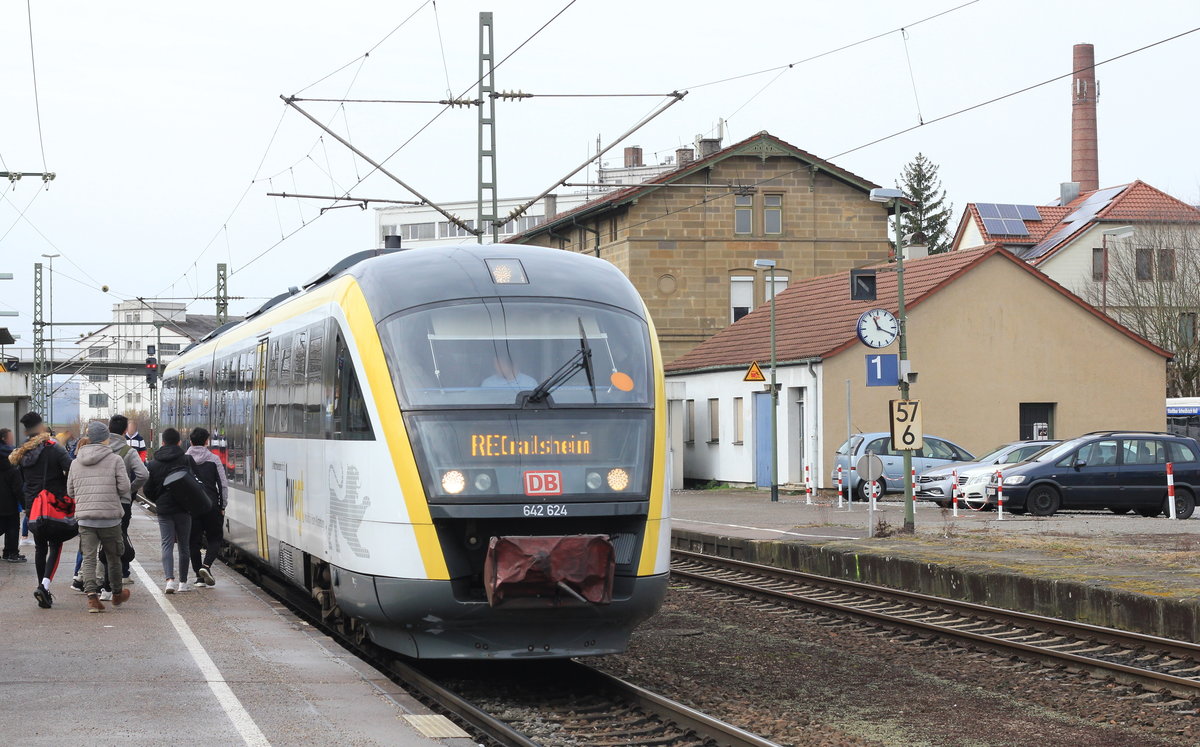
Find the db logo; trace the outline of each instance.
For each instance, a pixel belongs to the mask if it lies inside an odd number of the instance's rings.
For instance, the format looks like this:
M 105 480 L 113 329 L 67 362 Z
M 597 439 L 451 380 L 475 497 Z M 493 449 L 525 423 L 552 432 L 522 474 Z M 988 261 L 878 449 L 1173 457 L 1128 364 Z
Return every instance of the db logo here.
M 562 495 L 561 475 L 560 471 L 551 471 L 533 472 L 524 472 L 525 495 Z

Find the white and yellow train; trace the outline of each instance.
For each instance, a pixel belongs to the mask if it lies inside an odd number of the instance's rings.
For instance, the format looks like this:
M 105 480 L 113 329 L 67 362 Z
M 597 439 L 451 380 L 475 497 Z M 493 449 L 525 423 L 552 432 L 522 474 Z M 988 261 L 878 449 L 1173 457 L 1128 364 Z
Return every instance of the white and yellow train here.
M 469 246 L 362 252 L 185 350 L 163 373 L 162 423 L 182 430 L 205 425 L 226 467 L 231 489 L 225 535 L 235 551 L 313 593 L 326 610 L 384 647 L 416 658 L 566 656 L 621 652 L 634 626 L 657 610 L 666 589 L 669 555 L 669 506 L 662 360 L 646 307 L 628 280 L 611 264 L 589 256 L 532 246 Z

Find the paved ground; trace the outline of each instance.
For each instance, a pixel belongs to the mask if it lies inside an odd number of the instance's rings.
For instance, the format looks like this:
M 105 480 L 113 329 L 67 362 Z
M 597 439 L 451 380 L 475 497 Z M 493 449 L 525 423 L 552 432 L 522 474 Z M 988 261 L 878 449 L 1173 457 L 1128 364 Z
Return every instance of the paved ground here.
M 160 583 L 157 524 L 137 507 L 130 533 L 139 552 L 130 602 L 97 615 L 85 613 L 85 597 L 69 589 L 77 542 L 68 543 L 55 584 L 53 609 L 39 609 L 32 595 L 35 585 L 32 545 L 20 549 L 30 560 L 23 564 L 0 563 L 0 606 L 5 642 L 4 666 L 0 668 L 0 720 L 7 725 L 7 742 L 19 744 L 153 745 L 185 741 L 192 744 L 314 744 L 401 745 L 472 744 L 465 739 L 435 740 L 422 737 L 404 718 L 429 712 L 397 687 L 224 567 L 217 569 L 217 586 L 166 597 L 152 584 Z
M 959 517 L 925 502 L 915 512 L 915 535 L 898 535 L 893 532 L 903 524 L 903 507 L 894 499 L 880 503 L 875 525 L 885 527 L 881 537 L 867 539 L 867 508 L 861 503 L 838 510 L 835 499 L 817 498 L 808 506 L 803 496 L 784 495 L 774 504 L 766 491 L 728 490 L 724 491 L 675 491 L 672 500 L 673 527 L 689 531 L 759 540 L 778 540 L 827 544 L 832 548 L 906 556 L 928 562 L 1103 584 L 1125 591 L 1200 601 L 1200 518 L 1183 521 L 1096 512 L 1061 512 L 1050 518 L 1007 515 L 1000 521 L 995 512 L 960 511 Z

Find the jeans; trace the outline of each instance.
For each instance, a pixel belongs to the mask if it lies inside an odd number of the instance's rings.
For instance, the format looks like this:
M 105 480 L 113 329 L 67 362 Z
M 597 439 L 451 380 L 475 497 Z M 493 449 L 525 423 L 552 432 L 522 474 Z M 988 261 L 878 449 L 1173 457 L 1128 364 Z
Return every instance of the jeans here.
M 108 581 L 105 588 L 111 589 L 116 596 L 122 592 L 122 579 L 119 572 L 121 556 L 124 550 L 121 528 L 119 524 L 109 527 L 79 527 L 80 545 L 83 556 L 82 572 L 85 590 L 88 595 L 98 593 L 100 586 L 96 578 L 98 547 L 102 548 L 107 559 Z
M 211 566 L 220 550 L 223 539 L 223 513 L 218 509 L 214 508 L 200 517 L 193 517 L 190 540 L 190 548 L 192 568 L 197 574 L 202 565 L 207 568 Z M 206 551 L 202 561 L 201 554 L 201 537 L 206 537 Z
M 21 537 L 23 538 L 28 537 L 29 533 L 28 528 L 28 511 L 24 511 L 22 515 L 21 522 Z
M 175 579 L 174 546 L 178 544 L 178 556 L 180 567 L 180 582 L 187 580 L 190 549 L 189 545 L 190 541 L 191 517 L 186 511 L 172 514 L 158 515 L 162 552 L 161 558 L 165 579 Z
M 42 533 L 34 532 L 35 552 L 35 568 L 39 584 L 45 579 L 53 580 L 59 563 L 63 543 L 47 541 Z
M 18 556 L 19 538 L 18 534 L 20 526 L 20 514 L 12 514 L 10 515 L 0 515 L 0 534 L 4 534 L 3 557 L 8 558 Z

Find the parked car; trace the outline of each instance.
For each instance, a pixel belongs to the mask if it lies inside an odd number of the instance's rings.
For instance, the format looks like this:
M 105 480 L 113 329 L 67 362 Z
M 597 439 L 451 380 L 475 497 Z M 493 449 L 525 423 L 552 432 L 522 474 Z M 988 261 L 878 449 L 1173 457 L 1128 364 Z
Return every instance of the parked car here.
M 919 474 L 914 495 L 920 499 L 932 501 L 943 507 L 948 507 L 952 500 L 952 478 L 957 475 L 961 500 L 982 501 L 989 476 L 1000 467 L 1025 461 L 1041 451 L 1061 442 L 1057 440 L 1024 440 L 1003 445 L 972 462 L 955 462 Z
M 1091 433 L 1063 442 L 1026 462 L 1001 470 L 1006 511 L 1049 517 L 1061 508 L 1109 510 L 1119 514 L 1134 511 L 1145 517 L 1156 516 L 1167 511 L 1166 463 L 1172 463 L 1176 488 L 1176 514 L 1183 520 L 1192 515 L 1200 485 L 1200 444 L 1195 439 L 1158 432 L 1103 431 Z M 993 504 L 997 501 L 998 481 L 994 475 L 986 487 L 986 499 Z
M 836 484 L 838 465 L 843 469 L 843 481 L 859 500 L 867 500 L 868 485 L 850 467 L 857 464 L 860 458 L 870 452 L 880 457 L 885 468 L 880 482 L 882 492 L 902 492 L 904 483 L 903 466 L 903 451 L 892 449 L 890 433 L 876 432 L 855 435 L 837 449 L 830 479 Z M 925 435 L 923 448 L 913 452 L 912 465 L 917 474 L 954 462 L 969 462 L 974 460 L 972 454 L 960 446 L 940 437 Z

